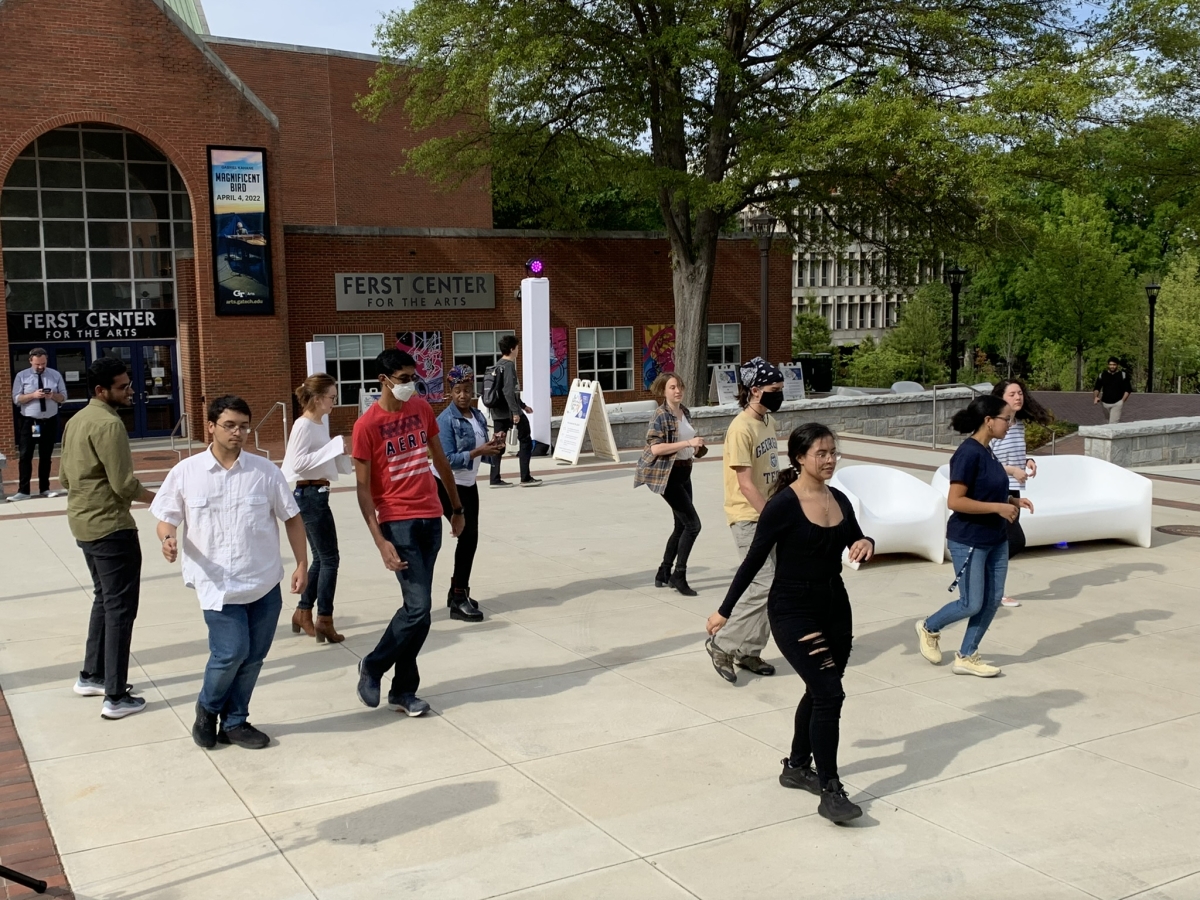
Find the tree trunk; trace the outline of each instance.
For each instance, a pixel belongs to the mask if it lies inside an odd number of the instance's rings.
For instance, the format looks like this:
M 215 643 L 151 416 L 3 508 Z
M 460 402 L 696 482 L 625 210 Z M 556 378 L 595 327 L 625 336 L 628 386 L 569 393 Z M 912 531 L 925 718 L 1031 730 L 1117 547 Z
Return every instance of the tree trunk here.
M 1075 379 L 1076 382 L 1075 387 L 1076 392 L 1082 391 L 1082 384 L 1083 350 L 1082 346 L 1077 345 L 1076 352 Z
M 697 226 L 695 248 L 683 245 L 676 233 L 670 232 L 671 246 L 672 283 L 675 306 L 676 345 L 675 350 L 675 370 L 687 384 L 686 397 L 687 405 L 700 406 L 706 404 L 708 395 L 707 360 L 707 338 L 708 310 L 715 264 L 717 241 L 717 231 Z

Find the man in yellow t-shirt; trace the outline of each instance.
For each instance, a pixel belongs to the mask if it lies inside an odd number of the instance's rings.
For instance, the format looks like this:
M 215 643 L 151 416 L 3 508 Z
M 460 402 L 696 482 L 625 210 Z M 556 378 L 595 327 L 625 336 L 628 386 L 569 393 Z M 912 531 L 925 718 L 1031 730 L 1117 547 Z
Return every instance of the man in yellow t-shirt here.
M 740 370 L 739 403 L 743 410 L 731 423 L 726 434 L 723 453 L 724 508 L 740 558 L 744 559 L 753 540 L 758 519 L 778 476 L 777 438 L 771 413 L 778 411 L 783 399 L 783 373 L 775 366 L 757 357 L 742 365 Z M 767 615 L 767 597 L 774 572 L 775 558 L 774 551 L 753 581 L 717 638 L 710 638 L 705 644 L 717 673 L 729 683 L 737 681 L 736 666 L 764 676 L 774 675 L 775 668 L 760 657 L 771 631 Z

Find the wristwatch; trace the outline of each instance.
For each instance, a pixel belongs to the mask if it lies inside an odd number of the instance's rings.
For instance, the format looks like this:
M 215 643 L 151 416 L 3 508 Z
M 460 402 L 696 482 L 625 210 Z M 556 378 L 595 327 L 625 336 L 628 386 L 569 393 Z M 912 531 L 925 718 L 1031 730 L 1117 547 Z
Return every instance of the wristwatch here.
M 460 516 L 465 515 L 465 510 L 461 507 L 452 510 L 452 516 Z

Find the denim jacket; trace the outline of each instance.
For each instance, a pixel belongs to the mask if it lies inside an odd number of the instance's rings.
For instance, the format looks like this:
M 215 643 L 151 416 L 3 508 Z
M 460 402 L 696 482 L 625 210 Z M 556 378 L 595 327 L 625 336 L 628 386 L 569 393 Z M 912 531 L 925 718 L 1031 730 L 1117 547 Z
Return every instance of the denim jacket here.
M 452 469 L 457 470 L 468 470 L 472 468 L 471 452 L 477 447 L 476 433 L 471 423 L 452 402 L 437 417 L 440 441 Z M 486 436 L 487 430 L 486 419 L 478 409 L 472 407 L 469 412 L 481 426 Z

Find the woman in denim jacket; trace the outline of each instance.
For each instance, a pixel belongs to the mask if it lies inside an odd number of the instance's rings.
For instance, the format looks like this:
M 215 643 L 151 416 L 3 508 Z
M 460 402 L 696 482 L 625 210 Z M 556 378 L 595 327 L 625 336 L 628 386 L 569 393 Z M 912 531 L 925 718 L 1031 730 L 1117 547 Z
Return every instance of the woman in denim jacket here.
M 503 436 L 487 440 L 487 425 L 483 415 L 474 405 L 474 372 L 469 366 L 455 366 L 448 374 L 450 403 L 437 419 L 441 444 L 452 469 L 464 512 L 465 524 L 456 544 L 454 566 L 447 602 L 452 618 L 476 622 L 484 620 L 477 603 L 470 596 L 469 581 L 479 538 L 479 492 L 476 481 L 482 457 L 503 453 Z M 438 477 L 438 491 L 444 514 L 450 519 L 452 507 L 446 490 Z
M 635 472 L 635 487 L 644 484 L 664 498 L 672 510 L 674 518 L 674 528 L 666 546 L 662 563 L 655 577 L 655 587 L 669 586 L 686 596 L 698 595 L 687 583 L 686 572 L 689 555 L 702 526 L 694 506 L 691 478 L 692 460 L 707 453 L 703 438 L 699 437 L 690 422 L 690 412 L 682 403 L 684 384 L 681 378 L 671 372 L 659 376 L 651 387 L 651 393 L 661 404 L 648 428 L 646 445 Z

